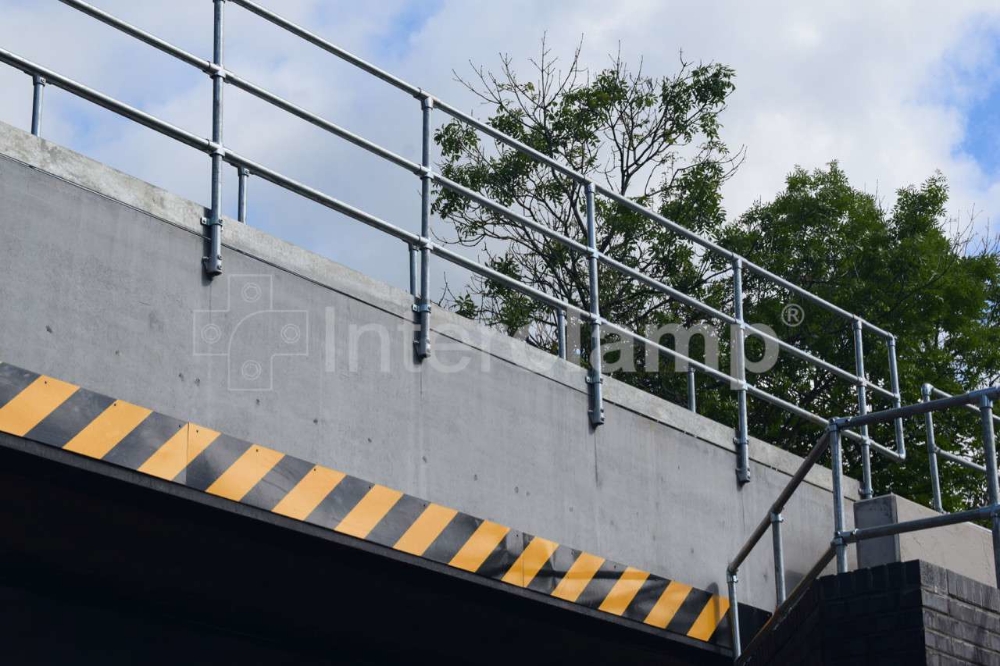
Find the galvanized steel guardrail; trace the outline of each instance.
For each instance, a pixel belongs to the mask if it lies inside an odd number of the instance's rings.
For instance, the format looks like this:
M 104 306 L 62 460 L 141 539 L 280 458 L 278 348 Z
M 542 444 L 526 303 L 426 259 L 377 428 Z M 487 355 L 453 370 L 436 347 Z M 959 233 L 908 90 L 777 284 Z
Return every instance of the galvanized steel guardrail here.
M 1000 387 L 994 386 L 954 396 L 924 384 L 922 402 L 877 412 L 833 419 L 823 434 L 727 567 L 727 580 L 730 604 L 730 616 L 735 662 L 742 652 L 738 613 L 738 595 L 739 569 L 770 528 L 772 535 L 772 550 L 776 599 L 776 609 L 768 623 L 757 632 L 751 643 L 787 616 L 803 593 L 833 559 L 839 574 L 848 571 L 847 545 L 865 540 L 990 518 L 996 583 L 1000 588 L 1000 480 L 998 476 L 994 424 L 1000 417 L 993 414 L 993 403 L 1000 395 Z M 866 426 L 894 422 L 921 415 L 925 417 L 936 511 L 942 511 L 935 453 L 985 474 L 988 498 L 986 506 L 888 525 L 847 530 L 843 492 L 842 437 L 848 428 L 862 429 Z M 833 537 L 829 546 L 791 592 L 786 592 L 784 553 L 781 531 L 783 511 L 789 500 L 828 449 L 831 455 L 831 473 L 833 504 Z M 979 414 L 985 466 L 936 449 L 933 442 L 933 413 L 954 408 L 969 409 Z
M 213 54 L 211 60 L 194 55 L 83 1 L 60 1 L 208 75 L 212 81 L 212 138 L 202 138 L 1 48 L 0 61 L 31 75 L 33 87 L 32 133 L 40 136 L 44 86 L 55 86 L 211 156 L 212 171 L 210 215 L 204 221 L 210 250 L 203 263 L 209 277 L 222 273 L 222 164 L 238 169 L 238 221 L 247 222 L 248 179 L 255 176 L 397 238 L 407 245 L 410 264 L 410 287 L 417 319 L 416 357 L 421 360 L 428 355 L 431 308 L 429 279 L 431 254 L 550 306 L 555 313 L 560 358 L 567 358 L 565 322 L 570 314 L 589 324 L 592 350 L 588 383 L 590 422 L 595 427 L 603 423 L 601 331 L 609 331 L 688 363 L 688 408 L 696 410 L 696 371 L 724 384 L 735 384 L 739 419 L 736 426 L 737 477 L 740 484 L 749 481 L 747 398 L 752 396 L 815 424 L 825 426 L 828 420 L 749 383 L 746 378 L 745 348 L 747 335 L 763 338 L 785 352 L 856 386 L 859 415 L 869 413 L 869 391 L 890 400 L 894 408 L 902 405 L 897 367 L 896 338 L 890 333 L 606 187 L 403 80 L 350 53 L 250 0 L 228 1 L 419 100 L 422 119 L 422 149 L 419 163 L 397 154 L 252 83 L 224 66 L 224 0 L 213 0 L 214 20 Z M 413 233 L 297 181 L 229 149 L 223 142 L 224 90 L 228 84 L 410 172 L 421 179 L 420 233 Z M 584 189 L 587 226 L 587 244 L 554 231 L 434 171 L 431 162 L 432 113 L 436 109 L 554 170 Z M 583 309 L 432 242 L 430 230 L 432 184 L 456 193 L 588 258 L 590 303 Z M 734 312 L 725 313 L 606 255 L 597 248 L 595 198 L 600 195 L 732 263 Z M 735 327 L 736 378 L 601 317 L 598 272 L 601 265 L 640 282 L 718 322 Z M 743 319 L 743 271 L 754 274 L 812 304 L 853 323 L 855 368 L 850 372 L 750 325 Z M 871 450 L 896 462 L 906 457 L 901 420 L 896 420 L 894 449 L 872 441 L 866 425 L 843 433 L 861 444 L 864 475 L 863 496 L 871 496 Z M 884 340 L 888 350 L 889 388 L 867 378 L 863 338 L 866 331 Z

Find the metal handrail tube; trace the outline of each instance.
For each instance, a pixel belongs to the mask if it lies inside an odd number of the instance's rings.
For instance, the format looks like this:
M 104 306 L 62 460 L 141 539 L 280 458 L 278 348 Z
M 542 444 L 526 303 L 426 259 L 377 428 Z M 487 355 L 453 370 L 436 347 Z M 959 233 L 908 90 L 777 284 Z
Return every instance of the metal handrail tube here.
M 756 644 L 757 640 L 766 634 L 769 627 L 784 619 L 792 609 L 809 586 L 823 571 L 835 557 L 836 551 L 832 545 L 827 548 L 814 565 L 797 584 L 782 604 L 777 607 L 775 611 L 765 624 L 760 628 L 742 652 L 751 652 Z M 737 606 L 731 604 L 730 613 L 738 612 Z M 741 653 L 737 652 L 737 659 Z
M 487 208 L 511 220 L 523 225 L 584 255 L 589 254 L 589 248 L 585 245 L 546 226 L 521 215 L 514 211 L 438 173 L 433 173 L 431 178 L 446 188 L 464 196 Z
M 920 402 L 896 408 L 892 408 L 869 413 L 863 416 L 844 417 L 833 420 L 838 428 L 853 428 L 865 425 L 879 424 L 941 410 L 973 403 L 983 397 L 993 399 L 1000 396 L 1000 385 L 968 392 L 960 395 L 924 402 Z
M 587 312 L 567 302 L 532 287 L 452 251 L 437 244 L 430 244 L 431 253 L 488 279 L 496 281 L 535 299 L 553 307 L 578 313 L 582 318 L 586 318 Z
M 991 517 L 1000 510 L 1000 506 L 990 505 L 953 513 L 946 513 L 899 523 L 842 531 L 838 535 L 847 543 L 854 543 L 868 539 L 890 536 L 957 524 L 965 522 L 971 522 Z
M 49 83 L 77 96 L 198 150 L 209 153 L 213 148 L 210 141 L 159 119 L 136 108 L 121 102 L 71 79 L 0 48 L 0 61 L 9 65 L 27 74 L 41 76 Z
M 606 320 L 602 320 L 602 325 L 609 330 L 629 338 L 636 342 L 650 346 L 674 358 L 682 359 L 689 365 L 699 370 L 720 382 L 728 384 L 733 381 L 729 375 L 667 347 L 640 334 Z
M 748 394 L 791 413 L 799 417 L 818 425 L 825 426 L 829 425 L 829 420 L 782 399 L 758 387 L 748 383 L 747 388 Z M 852 430 L 845 430 L 841 433 L 853 441 L 862 442 L 866 439 L 859 433 Z M 872 447 L 880 446 L 872 442 Z M 881 447 L 886 451 L 891 452 L 891 450 Z
M 930 386 L 930 390 L 939 397 L 948 398 L 953 397 L 953 394 L 950 394 L 934 386 Z M 971 404 L 966 405 L 966 409 L 979 415 L 979 409 L 975 405 Z M 1000 423 L 1000 414 L 994 414 L 993 418 L 995 422 Z
M 339 137 L 410 172 L 414 174 L 420 174 L 422 170 L 421 166 L 415 162 L 401 156 L 298 106 L 291 102 L 262 88 L 227 70 L 226 81 L 234 86 L 295 116 L 315 126 Z
M 945 459 L 963 466 L 969 469 L 986 474 L 986 467 L 973 461 L 963 457 L 940 448 L 941 447 L 936 447 L 937 455 Z
M 830 439 L 830 432 L 826 430 L 807 455 L 779 495 L 772 504 L 764 517 L 748 538 L 741 549 L 727 567 L 727 572 L 733 574 L 737 571 L 770 527 L 772 522 L 771 515 L 781 514 L 790 498 L 806 478 L 809 472 L 829 447 Z
M 422 241 L 419 235 L 400 228 L 375 216 L 369 214 L 324 193 L 278 173 L 271 169 L 233 152 L 227 152 L 223 159 L 227 162 L 237 167 L 248 168 L 254 175 L 290 191 L 386 233 L 410 244 L 420 245 Z
M 646 275 L 635 269 L 600 252 L 597 259 L 602 263 L 657 290 L 670 296 L 679 302 L 701 311 L 732 326 L 737 323 L 735 318 L 706 304 L 701 301 Z
M 282 28 L 324 50 L 395 87 L 415 97 L 420 97 L 424 95 L 421 89 L 408 83 L 370 63 L 327 41 L 315 34 L 249 0 L 228 0 L 232 3 L 242 7 L 277 26 Z
M 309 31 L 249 0 L 229 0 L 255 14 L 405 92 L 416 97 L 432 96 L 420 87 L 412 85 Z M 581 184 L 589 182 L 590 178 L 439 99 L 434 97 L 436 108 L 497 140 L 538 161 Z M 687 239 L 730 259 L 743 258 L 733 252 L 603 186 L 594 184 L 598 193 L 664 225 Z M 781 286 L 846 319 L 853 320 L 858 317 L 749 261 L 742 259 L 748 269 L 775 282 Z M 888 339 L 892 334 L 862 318 L 863 326 Z
M 211 61 L 198 57 L 112 15 L 87 3 L 76 0 L 59 0 L 59 1 L 88 15 L 97 20 L 123 32 L 179 60 L 203 71 L 209 72 L 212 68 Z

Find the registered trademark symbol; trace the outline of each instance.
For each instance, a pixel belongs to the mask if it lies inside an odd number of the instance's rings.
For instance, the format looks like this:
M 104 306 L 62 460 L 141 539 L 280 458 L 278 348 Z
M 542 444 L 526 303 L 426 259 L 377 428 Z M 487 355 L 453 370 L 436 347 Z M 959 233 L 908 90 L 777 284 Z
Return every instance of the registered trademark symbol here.
M 797 304 L 788 304 L 783 309 L 781 315 L 782 320 L 786 326 L 793 327 L 799 326 L 804 320 L 804 312 L 802 307 Z

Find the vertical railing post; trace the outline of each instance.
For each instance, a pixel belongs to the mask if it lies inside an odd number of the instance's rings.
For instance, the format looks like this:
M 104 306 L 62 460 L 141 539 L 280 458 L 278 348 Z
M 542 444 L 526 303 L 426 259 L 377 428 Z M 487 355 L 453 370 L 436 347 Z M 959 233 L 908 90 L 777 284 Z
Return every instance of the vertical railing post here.
M 890 389 L 893 394 L 893 408 L 899 408 L 902 404 L 902 399 L 899 380 L 897 356 L 897 348 L 895 336 L 890 336 L 887 341 L 889 361 L 890 383 Z M 895 436 L 897 452 L 902 459 L 906 457 L 903 421 L 900 417 L 894 421 Z
M 834 543 L 836 550 L 837 572 L 844 573 L 848 570 L 846 546 L 842 536 L 845 529 L 845 520 L 844 501 L 842 487 L 843 466 L 842 455 L 842 439 L 840 431 L 836 426 L 832 426 L 830 432 L 831 467 L 834 516 Z
M 864 361 L 863 328 L 862 321 L 856 317 L 853 324 L 855 363 L 855 373 L 857 377 L 857 392 L 858 414 L 863 417 L 868 411 L 866 378 Z M 864 425 L 859 429 L 863 439 L 861 444 L 862 460 L 862 484 L 860 495 L 862 499 L 870 499 L 872 495 L 871 462 L 871 450 L 868 425 Z
M 556 309 L 556 316 L 558 358 L 565 360 L 567 358 L 566 339 L 566 312 L 562 309 Z
M 46 85 L 46 80 L 42 77 L 38 75 L 33 75 L 33 98 L 31 128 L 31 134 L 37 137 L 40 136 L 41 123 L 44 97 L 44 89 Z
M 208 254 L 204 260 L 205 271 L 211 277 L 222 273 L 221 241 L 222 213 L 222 166 L 224 150 L 223 145 L 223 104 L 224 72 L 223 67 L 224 41 L 224 12 L 225 0 L 213 0 L 214 8 L 214 44 L 211 74 L 213 85 L 212 126 L 212 154 L 211 212 L 207 222 L 208 234 Z
M 924 415 L 927 452 L 932 491 L 932 507 L 935 511 L 943 513 L 938 461 L 938 450 L 936 445 L 933 415 L 930 411 Z M 932 398 L 932 386 L 926 383 L 921 386 L 921 397 L 923 402 L 929 402 Z
M 421 228 L 420 267 L 420 292 L 418 302 L 415 306 L 418 316 L 418 331 L 416 357 L 421 361 L 430 355 L 429 335 L 431 307 L 429 294 L 430 250 L 431 183 L 432 179 L 431 164 L 431 140 L 432 112 L 435 104 L 432 96 L 424 95 L 421 99 L 422 120 L 421 185 Z
M 604 422 L 602 387 L 602 369 L 601 324 L 598 276 L 598 258 L 595 204 L 595 185 L 588 181 L 585 186 L 586 211 L 589 255 L 588 262 L 590 293 L 591 337 L 591 353 L 590 362 L 591 368 L 587 380 L 589 386 L 590 402 L 589 416 L 591 425 L 596 427 Z
M 772 541 L 774 565 L 774 578 L 776 594 L 776 608 L 786 601 L 786 589 L 782 534 L 780 529 L 784 519 L 780 513 L 772 513 L 770 516 L 772 536 Z
M 247 224 L 247 195 L 248 179 L 250 175 L 250 171 L 244 167 L 238 167 L 238 221 L 243 224 Z
M 416 299 L 418 295 L 418 279 L 417 275 L 418 255 L 418 249 L 413 245 L 408 245 L 409 271 L 409 291 L 412 297 Z
M 737 452 L 737 466 L 736 471 L 738 483 L 742 485 L 750 481 L 748 443 L 747 393 L 746 384 L 745 331 L 742 274 L 743 270 L 742 259 L 736 258 L 733 263 L 734 314 L 736 330 L 735 348 L 730 352 L 736 355 L 738 419 L 736 436 L 734 442 Z
M 733 647 L 734 661 L 738 660 L 742 652 L 741 639 L 739 621 L 739 605 L 737 593 L 738 575 L 738 570 L 727 573 L 727 581 L 729 600 L 730 604 L 729 609 L 729 613 L 731 637 Z
M 687 387 L 688 409 L 693 412 L 697 412 L 696 375 L 694 367 L 689 364 L 687 368 Z
M 1000 481 L 998 481 L 997 459 L 993 421 L 992 400 L 987 396 L 982 396 L 980 403 L 981 420 L 987 480 L 988 499 L 995 512 L 991 515 L 991 526 L 994 555 L 995 578 L 997 586 L 1000 587 L 1000 516 L 997 512 L 1000 508 Z

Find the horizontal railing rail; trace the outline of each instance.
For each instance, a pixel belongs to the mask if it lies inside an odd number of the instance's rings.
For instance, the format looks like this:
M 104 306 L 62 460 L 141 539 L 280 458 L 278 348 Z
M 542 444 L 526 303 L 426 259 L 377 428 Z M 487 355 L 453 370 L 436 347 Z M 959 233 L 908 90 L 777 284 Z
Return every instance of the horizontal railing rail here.
M 859 415 L 868 412 L 868 391 L 888 399 L 896 408 L 901 404 L 895 337 L 889 332 L 606 187 L 594 183 L 590 177 L 529 146 L 294 23 L 250 0 L 227 0 L 420 101 L 423 125 L 421 161 L 410 160 L 263 88 L 224 66 L 224 0 L 213 0 L 215 19 L 212 59 L 201 58 L 81 0 L 59 1 L 208 75 L 213 80 L 213 138 L 202 138 L 0 48 L 0 61 L 31 75 L 34 87 L 32 132 L 39 135 L 43 88 L 49 83 L 209 155 L 212 160 L 212 202 L 206 227 L 211 249 L 204 263 L 209 275 L 221 274 L 221 164 L 235 166 L 239 177 L 238 220 L 246 222 L 248 178 L 257 177 L 397 238 L 408 246 L 410 291 L 416 302 L 418 360 L 429 355 L 430 302 L 429 266 L 432 255 L 530 297 L 555 311 L 559 356 L 566 359 L 565 325 L 570 313 L 591 327 L 591 367 L 587 382 L 590 395 L 590 421 L 595 427 L 603 422 L 601 331 L 610 331 L 684 361 L 688 369 L 688 408 L 696 409 L 694 371 L 731 386 L 737 392 L 737 476 L 741 484 L 749 480 L 747 397 L 751 396 L 820 426 L 828 420 L 746 381 L 745 338 L 755 335 L 790 355 L 857 387 Z M 228 84 L 421 178 L 421 232 L 413 233 L 230 150 L 223 142 L 223 91 Z M 436 109 L 555 171 L 584 189 L 588 227 L 587 244 L 568 237 L 434 171 L 430 162 L 431 112 Z M 430 233 L 431 184 L 464 197 L 587 258 L 590 287 L 590 307 L 581 307 L 504 274 L 433 242 Z M 733 313 L 727 313 L 608 256 L 597 248 L 595 199 L 599 195 L 732 263 L 733 277 Z M 598 275 L 599 265 L 635 280 L 721 324 L 735 327 L 735 377 L 601 317 Z M 744 319 L 742 277 L 745 270 L 854 325 L 855 370 L 846 370 L 775 336 L 748 325 Z M 844 435 L 861 443 L 865 480 L 861 494 L 870 496 L 870 450 L 896 461 L 906 457 L 901 421 L 896 422 L 894 449 L 872 441 L 866 427 L 844 431 Z M 888 347 L 888 387 L 869 379 L 865 371 L 862 337 L 866 331 L 883 339 Z
M 743 650 L 739 622 L 738 582 L 740 569 L 768 531 L 772 533 L 776 609 L 769 621 L 755 633 L 748 645 L 748 651 L 752 651 L 756 641 L 789 614 L 802 594 L 832 561 L 836 560 L 838 574 L 848 571 L 847 546 L 864 540 L 907 533 L 984 519 L 991 519 L 996 583 L 1000 588 L 1000 483 L 998 479 L 994 423 L 1000 419 L 993 411 L 993 403 L 1000 395 L 1000 387 L 992 386 L 955 396 L 935 389 L 924 384 L 922 402 L 885 410 L 832 419 L 828 427 L 727 566 L 727 583 L 730 602 L 730 620 L 734 650 L 734 661 L 738 661 Z M 962 511 L 874 527 L 845 529 L 841 436 L 850 428 L 857 430 L 870 426 L 898 422 L 904 419 L 921 416 L 927 419 L 929 450 L 933 449 L 932 413 L 958 408 L 975 410 L 980 416 L 985 466 L 954 455 L 971 468 L 986 473 L 988 505 Z M 781 526 L 785 507 L 807 476 L 829 449 L 831 456 L 831 472 L 834 526 L 831 544 L 799 582 L 791 594 L 787 594 Z M 935 500 L 940 505 L 939 487 Z M 936 474 L 936 466 L 932 465 L 932 474 Z

